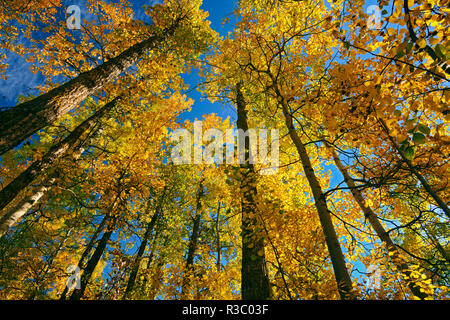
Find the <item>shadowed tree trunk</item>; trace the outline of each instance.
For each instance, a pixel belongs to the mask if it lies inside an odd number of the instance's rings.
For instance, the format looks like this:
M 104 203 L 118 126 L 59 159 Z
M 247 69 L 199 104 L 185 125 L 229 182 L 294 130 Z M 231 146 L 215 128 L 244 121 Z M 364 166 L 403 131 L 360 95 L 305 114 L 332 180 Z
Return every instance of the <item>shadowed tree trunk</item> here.
M 221 269 L 221 253 L 222 249 L 220 235 L 220 214 L 221 204 L 219 200 L 218 205 L 217 212 L 217 216 L 215 221 L 216 241 L 217 258 L 216 265 L 217 271 L 220 271 Z
M 2 119 L 2 124 L 0 128 L 0 155 L 17 146 L 28 137 L 56 121 L 60 117 L 79 105 L 82 101 L 114 80 L 122 73 L 132 66 L 147 52 L 163 43 L 165 39 L 172 35 L 179 25 L 180 19 L 176 19 L 174 23 L 168 28 L 159 34 L 154 35 L 143 41 L 132 46 L 117 56 L 97 67 L 81 74 L 75 78 L 60 86 L 34 99 L 20 104 L 15 107 L 0 112 L 0 119 Z
M 166 247 L 169 242 L 171 236 L 167 235 L 163 235 L 163 240 L 164 238 L 161 248 L 159 252 L 159 256 L 157 262 L 155 271 L 152 277 L 151 290 L 148 297 L 149 300 L 154 300 L 162 284 L 163 275 L 163 271 L 162 269 L 165 263 L 166 253 L 163 251 Z
M 15 206 L 6 213 L 0 220 L 0 238 L 21 218 L 32 208 L 38 203 L 43 196 L 47 193 L 50 188 L 52 188 L 56 180 L 57 172 L 53 172 L 52 174 L 48 175 L 47 180 L 37 187 L 33 194 L 27 197 L 21 201 Z M 84 151 L 88 141 L 92 141 L 102 130 L 101 126 L 97 127 L 99 128 L 94 129 L 94 132 L 90 134 L 88 139 L 75 146 L 73 150 L 72 156 L 74 160 L 78 160 Z
M 450 210 L 446 203 L 445 203 L 433 188 L 429 184 L 425 178 L 416 168 L 408 158 L 404 154 L 395 140 L 390 134 L 390 130 L 383 119 L 377 117 L 378 120 L 382 128 L 385 132 L 389 140 L 390 141 L 402 160 L 406 164 L 413 175 L 415 175 L 429 195 L 434 199 L 439 208 L 441 208 L 446 215 L 450 218 Z
M 126 289 L 123 298 L 125 299 L 129 296 L 133 289 L 139 269 L 141 261 L 149 240 L 152 232 L 157 221 L 162 213 L 162 207 L 166 191 L 166 187 L 165 187 L 161 196 L 158 202 L 157 206 L 150 222 L 149 222 L 145 233 L 139 248 L 132 266 L 132 270 L 130 274 Z M 147 215 L 149 210 L 150 205 L 149 201 L 149 206 L 147 210 Z
M 202 211 L 202 207 L 201 200 L 204 194 L 204 189 L 203 184 L 204 178 L 202 177 L 200 181 L 199 187 L 196 200 L 196 204 L 195 215 L 193 219 L 193 226 L 191 236 L 189 241 L 188 250 L 186 261 L 185 271 L 183 277 L 181 291 L 181 299 L 185 300 L 191 288 L 191 283 L 190 278 L 194 270 L 193 264 L 198 241 L 200 224 Z
M 92 250 L 95 244 L 97 239 L 100 234 L 104 229 L 108 220 L 110 219 L 110 215 L 105 215 L 102 220 L 101 222 L 96 229 L 95 233 L 94 234 L 91 238 L 83 253 L 78 262 L 77 266 L 81 271 L 84 267 L 84 262 L 85 260 Z M 66 300 L 67 294 L 69 290 L 68 286 L 66 286 L 63 291 L 60 297 L 60 300 Z
M 51 147 L 49 151 L 43 156 L 41 160 L 37 160 L 4 188 L 0 192 L 0 211 L 11 202 L 18 194 L 32 183 L 37 177 L 54 164 L 56 160 L 60 158 L 67 153 L 67 151 L 77 143 L 82 135 L 96 124 L 101 117 L 106 114 L 117 104 L 121 97 L 117 97 L 110 102 L 106 104 L 94 114 L 83 122 L 77 127 L 64 139 L 59 143 Z M 21 217 L 13 210 L 0 218 L 0 229 L 3 235 L 12 224 Z
M 297 133 L 294 127 L 293 119 L 288 106 L 282 95 L 276 87 L 276 93 L 279 99 L 290 136 L 299 154 L 304 171 L 312 192 L 316 208 L 318 213 L 321 226 L 323 231 L 333 267 L 338 289 L 341 299 L 346 300 L 355 298 L 352 292 L 352 282 L 348 272 L 344 256 L 332 221 L 330 212 L 327 205 L 325 196 L 322 190 L 319 182 L 316 176 L 306 149 L 303 143 Z
M 266 267 L 265 250 L 262 223 L 258 220 L 255 198 L 257 194 L 256 183 L 256 175 L 254 167 L 250 162 L 250 142 L 248 134 L 245 138 L 245 163 L 241 165 L 240 171 L 242 178 L 240 187 L 242 194 L 241 202 L 242 212 L 242 222 L 241 226 L 242 232 L 242 258 L 241 281 L 241 295 L 243 300 L 266 300 L 271 298 L 271 289 Z M 236 85 L 237 97 L 236 101 L 237 107 L 237 128 L 244 132 L 248 132 L 246 104 L 244 97 L 241 91 L 243 83 L 241 82 Z
M 152 240 L 151 250 L 145 269 L 148 271 L 152 265 L 155 256 L 155 252 L 157 247 L 157 241 L 159 237 L 160 233 L 160 228 L 156 228 L 154 236 Z M 144 289 L 142 290 L 146 290 L 148 282 L 148 279 L 149 277 L 147 273 L 143 280 L 142 284 L 140 287 Z
M 85 292 L 87 286 L 104 252 L 108 242 L 111 236 L 114 231 L 117 220 L 116 216 L 108 220 L 106 228 L 100 240 L 99 240 L 96 248 L 86 265 L 86 267 L 83 271 L 80 282 L 80 289 L 75 289 L 70 297 L 70 300 L 80 300 L 83 296 Z
M 345 182 L 349 188 L 355 200 L 363 212 L 365 217 L 369 222 L 379 238 L 385 245 L 390 255 L 393 262 L 399 270 L 405 273 L 410 278 L 406 281 L 408 286 L 414 295 L 422 299 L 426 298 L 428 295 L 420 291 L 420 287 L 413 282 L 410 277 L 411 273 L 408 269 L 408 265 L 402 261 L 398 250 L 391 238 L 382 225 L 377 216 L 370 207 L 366 204 L 362 194 L 358 189 L 354 181 L 340 160 L 335 151 L 331 149 L 327 142 L 325 142 L 326 147 L 332 151 L 332 155 L 337 167 L 342 174 Z

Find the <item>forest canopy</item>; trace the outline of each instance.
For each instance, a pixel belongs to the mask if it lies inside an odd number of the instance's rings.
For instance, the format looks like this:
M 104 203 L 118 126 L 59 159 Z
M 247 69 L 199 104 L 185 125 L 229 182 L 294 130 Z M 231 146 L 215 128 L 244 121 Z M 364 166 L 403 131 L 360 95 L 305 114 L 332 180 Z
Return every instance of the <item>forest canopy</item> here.
M 449 300 L 450 296 L 449 179 L 450 57 L 449 0 L 334 1 L 312 0 L 154 0 L 150 1 L 104 0 L 0 0 L 0 300 Z

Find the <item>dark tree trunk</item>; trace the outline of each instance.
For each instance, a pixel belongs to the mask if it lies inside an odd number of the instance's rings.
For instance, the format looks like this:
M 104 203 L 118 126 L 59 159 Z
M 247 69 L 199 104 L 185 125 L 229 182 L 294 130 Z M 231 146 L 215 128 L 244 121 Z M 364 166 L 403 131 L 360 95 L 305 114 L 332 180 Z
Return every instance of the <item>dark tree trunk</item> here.
M 355 200 L 363 212 L 365 217 L 369 222 L 379 238 L 385 245 L 391 256 L 393 262 L 399 270 L 405 273 L 410 278 L 406 281 L 413 294 L 421 299 L 425 299 L 428 295 L 420 291 L 420 287 L 415 284 L 410 276 L 410 271 L 408 271 L 408 265 L 401 260 L 399 251 L 389 235 L 384 228 L 376 215 L 370 207 L 366 205 L 365 201 L 362 194 L 358 189 L 352 178 L 334 150 L 332 150 L 332 155 L 337 167 L 342 174 L 347 185 Z M 331 148 L 326 142 L 326 147 Z
M 162 207 L 165 195 L 166 189 L 165 188 L 160 198 L 157 206 L 151 220 L 148 224 L 143 238 L 139 248 L 132 266 L 132 269 L 127 285 L 124 295 L 124 299 L 126 299 L 132 291 L 134 287 L 137 275 L 138 274 L 141 261 L 149 240 L 154 227 L 162 212 Z
M 352 282 L 348 272 L 344 256 L 342 252 L 338 238 L 332 221 L 330 212 L 327 205 L 326 199 L 319 182 L 316 176 L 306 149 L 303 143 L 295 130 L 293 122 L 293 118 L 290 112 L 287 104 L 280 92 L 276 90 L 277 96 L 279 97 L 289 134 L 299 154 L 304 171 L 312 192 L 321 225 L 323 231 L 330 256 L 340 297 L 344 300 L 350 299 L 354 299 L 354 295 L 352 292 Z
M 220 237 L 220 214 L 221 204 L 222 203 L 218 202 L 217 215 L 215 223 L 216 239 L 217 260 L 216 263 L 217 271 L 220 271 L 221 269 L 221 253 L 222 249 Z
M 382 128 L 385 132 L 393 146 L 399 154 L 402 161 L 406 164 L 413 175 L 415 175 L 429 195 L 434 199 L 436 203 L 443 211 L 450 219 L 450 210 L 448 206 L 435 191 L 429 184 L 425 178 L 416 168 L 409 159 L 405 157 L 404 153 L 401 151 L 399 146 L 392 136 L 390 134 L 389 129 L 383 119 L 377 118 Z
M 109 217 L 111 216 L 105 215 L 101 222 L 96 229 L 95 233 L 94 234 L 91 238 L 88 244 L 82 254 L 77 265 L 77 266 L 81 271 L 84 267 L 84 262 L 85 260 L 92 250 L 98 237 L 103 230 L 106 225 L 107 221 L 111 218 Z M 63 291 L 60 297 L 60 300 L 66 300 L 67 294 L 69 290 L 68 286 L 66 286 Z
M 187 256 L 186 261 L 185 271 L 183 276 L 181 292 L 181 299 L 184 300 L 189 292 L 191 288 L 190 282 L 190 278 L 194 270 L 194 266 L 193 268 L 195 254 L 197 247 L 202 210 L 201 200 L 204 194 L 204 189 L 203 184 L 204 178 L 202 177 L 200 182 L 196 200 L 196 204 L 195 215 L 193 219 L 193 227 L 188 247 L 188 252 Z
M 245 136 L 245 163 L 241 165 L 241 174 L 242 178 L 240 187 L 242 194 L 241 204 L 242 208 L 242 258 L 241 281 L 241 295 L 243 300 L 266 300 L 271 298 L 271 289 L 267 271 L 265 255 L 264 237 L 262 236 L 263 228 L 258 218 L 255 198 L 257 194 L 256 183 L 256 175 L 254 167 L 250 162 L 250 145 L 249 136 Z M 248 130 L 246 103 L 243 95 L 241 91 L 242 81 L 236 85 L 237 97 L 237 128 L 247 132 Z
M 83 271 L 80 282 L 80 289 L 74 289 L 74 290 L 69 300 L 80 300 L 83 296 L 94 271 L 98 264 L 104 252 L 108 242 L 114 230 L 117 219 L 112 217 L 108 222 L 110 223 L 106 228 L 101 238 L 98 242 L 97 246 L 93 254 L 90 258 L 86 265 L 86 267 Z

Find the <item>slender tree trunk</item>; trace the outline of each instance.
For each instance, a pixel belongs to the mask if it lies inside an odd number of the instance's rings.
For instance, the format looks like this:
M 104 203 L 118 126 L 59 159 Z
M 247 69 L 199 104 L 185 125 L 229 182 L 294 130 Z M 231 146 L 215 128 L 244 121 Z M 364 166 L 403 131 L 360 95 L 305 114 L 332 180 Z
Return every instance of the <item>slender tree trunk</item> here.
M 412 24 L 409 5 L 408 4 L 408 0 L 403 0 L 404 17 L 411 41 L 416 44 L 419 39 L 418 38 L 414 30 L 414 28 Z M 427 44 L 424 48 L 424 51 L 437 63 L 441 66 L 444 71 L 445 72 L 450 75 L 450 67 L 447 65 L 445 60 L 444 60 L 436 54 L 434 50 Z
M 427 192 L 435 201 L 439 208 L 441 208 L 446 215 L 450 218 L 450 210 L 446 203 L 442 200 L 439 196 L 428 183 L 427 181 L 414 166 L 410 160 L 406 158 L 402 151 L 400 149 L 397 143 L 394 139 L 390 134 L 389 129 L 383 119 L 377 118 L 382 128 L 385 132 L 392 144 L 400 156 L 402 160 L 408 167 L 411 173 L 416 176 L 421 183 L 424 188 Z
M 241 165 L 241 175 L 242 177 L 240 189 L 242 193 L 241 203 L 242 209 L 242 221 L 241 225 L 242 233 L 242 258 L 241 281 L 241 295 L 243 300 L 266 300 L 271 298 L 271 290 L 267 270 L 265 255 L 264 237 L 262 235 L 263 229 L 257 215 L 257 209 L 255 199 L 257 194 L 256 183 L 256 175 L 254 167 L 250 162 L 250 145 L 249 136 L 245 136 L 245 163 Z M 237 97 L 237 112 L 238 116 L 237 123 L 237 128 L 247 132 L 248 130 L 246 103 L 241 90 L 243 83 L 241 82 L 236 85 Z
M 424 230 L 427 236 L 432 244 L 441 255 L 447 262 L 448 263 L 450 263 L 450 256 L 442 246 L 439 241 L 440 240 L 436 238 L 432 231 L 429 230 L 425 225 L 421 224 L 422 229 Z
M 217 258 L 216 265 L 217 271 L 220 271 L 221 269 L 221 252 L 222 250 L 220 236 L 220 214 L 221 204 L 219 200 L 218 204 L 217 215 L 215 223 L 216 233 L 216 240 L 217 254 Z
M 420 291 L 420 287 L 415 284 L 411 279 L 410 275 L 411 273 L 408 269 L 408 265 L 402 261 L 398 250 L 391 238 L 382 225 L 377 216 L 370 207 L 366 204 L 362 194 L 358 189 L 354 181 L 340 160 L 335 151 L 331 149 L 327 142 L 325 142 L 326 147 L 330 149 L 335 163 L 337 167 L 344 177 L 344 180 L 349 188 L 351 193 L 363 212 L 365 217 L 369 222 L 379 238 L 385 245 L 390 255 L 393 262 L 401 272 L 404 272 L 409 278 L 407 281 L 408 286 L 414 295 L 422 299 L 426 298 L 428 295 Z
M 101 238 L 98 242 L 97 246 L 93 254 L 90 258 L 86 265 L 86 267 L 83 271 L 80 282 L 80 289 L 75 289 L 71 295 L 70 300 L 80 300 L 83 296 L 87 286 L 104 252 L 108 242 L 111 236 L 114 231 L 115 225 L 118 219 L 113 217 L 109 220 L 109 224 L 106 228 Z
M 148 271 L 150 268 L 152 264 L 154 258 L 157 245 L 157 241 L 159 236 L 159 229 L 158 227 L 155 231 L 155 234 L 152 241 L 151 250 L 145 269 Z M 145 275 L 142 285 L 142 288 L 144 288 L 144 291 L 147 286 L 148 280 L 148 274 Z
M 4 236 L 10 228 L 30 210 L 44 195 L 55 181 L 57 179 L 51 178 L 48 184 L 39 186 L 33 194 L 19 202 L 16 206 L 10 209 L 0 220 L 0 238 Z
M 114 80 L 122 73 L 137 62 L 146 52 L 160 45 L 170 36 L 171 36 L 179 25 L 180 19 L 177 19 L 170 27 L 158 34 L 154 35 L 143 41 L 132 46 L 117 56 L 97 67 L 80 75 L 64 84 L 36 98 L 18 105 L 16 107 L 0 112 L 0 117 L 2 120 L 2 125 L 0 128 L 0 155 L 17 146 L 28 137 L 39 130 L 51 124 L 63 115 L 79 105 L 82 101 Z
M 45 279 L 53 265 L 53 263 L 55 259 L 61 251 L 61 250 L 70 236 L 73 229 L 74 228 L 70 228 L 67 232 L 64 238 L 59 244 L 58 248 L 57 249 L 49 258 L 46 264 L 45 269 L 41 270 L 40 274 L 36 277 L 36 283 L 37 287 L 28 298 L 28 300 L 34 300 L 39 292 L 41 292 L 43 284 L 42 283 Z
M 129 296 L 133 289 L 139 269 L 142 258 L 155 225 L 160 216 L 162 212 L 162 205 L 164 200 L 166 189 L 165 188 L 158 202 L 158 204 L 150 222 L 149 222 L 144 236 L 134 260 L 132 268 L 125 292 L 123 298 L 125 299 Z M 147 212 L 148 215 L 148 209 Z
M 49 151 L 43 156 L 41 160 L 37 160 L 32 164 L 23 172 L 0 191 L 0 210 L 1 210 L 12 201 L 23 190 L 33 182 L 33 180 L 54 164 L 56 160 L 62 157 L 70 148 L 74 146 L 85 132 L 94 126 L 97 121 L 114 107 L 121 98 L 117 97 L 110 102 L 106 104 L 98 111 L 82 123 L 64 139 L 59 143 L 51 147 Z M 6 215 L 1 218 L 0 223 L 3 225 L 9 219 Z
M 340 297 L 344 300 L 356 298 L 352 292 L 352 282 L 348 272 L 344 256 L 332 221 L 330 212 L 327 205 L 325 196 L 322 190 L 319 182 L 316 176 L 306 149 L 303 143 L 294 128 L 292 115 L 290 114 L 289 109 L 280 92 L 276 93 L 281 99 L 281 103 L 286 124 L 291 138 L 299 154 L 305 174 L 311 188 L 322 229 L 324 233 L 326 242 L 331 259 Z
M 200 224 L 202 212 L 202 207 L 201 200 L 204 194 L 204 189 L 203 184 L 204 178 L 202 177 L 200 182 L 196 200 L 196 204 L 195 215 L 193 219 L 193 227 L 188 247 L 188 252 L 186 262 L 185 271 L 183 277 L 181 291 L 181 299 L 185 300 L 190 291 L 191 287 L 191 283 L 190 278 L 194 270 L 193 264 L 198 241 Z
M 167 235 L 166 234 L 163 238 L 164 240 L 160 251 L 159 252 L 159 257 L 157 261 L 155 273 L 153 275 L 152 280 L 151 291 L 149 295 L 149 300 L 154 300 L 161 286 L 163 277 L 163 272 L 162 267 L 164 266 L 166 253 L 163 250 L 167 245 L 170 239 L 171 238 Z
M 102 220 L 101 222 L 96 229 L 95 233 L 94 234 L 91 238 L 88 244 L 82 254 L 77 265 L 77 266 L 80 270 L 84 269 L 84 262 L 85 260 L 92 250 L 95 244 L 97 239 L 100 234 L 104 229 L 108 220 L 110 219 L 110 215 L 105 215 Z M 60 297 L 60 300 L 66 300 L 67 294 L 69 290 L 68 286 L 66 286 L 63 291 Z

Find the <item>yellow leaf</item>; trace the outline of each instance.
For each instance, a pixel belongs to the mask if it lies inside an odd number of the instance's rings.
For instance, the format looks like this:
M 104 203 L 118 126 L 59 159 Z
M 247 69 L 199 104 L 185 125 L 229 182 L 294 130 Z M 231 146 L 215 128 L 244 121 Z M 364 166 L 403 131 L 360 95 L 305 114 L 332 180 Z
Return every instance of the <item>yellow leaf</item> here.
M 418 40 L 417 43 L 420 48 L 425 48 L 427 44 L 426 40 L 423 38 L 422 38 Z

